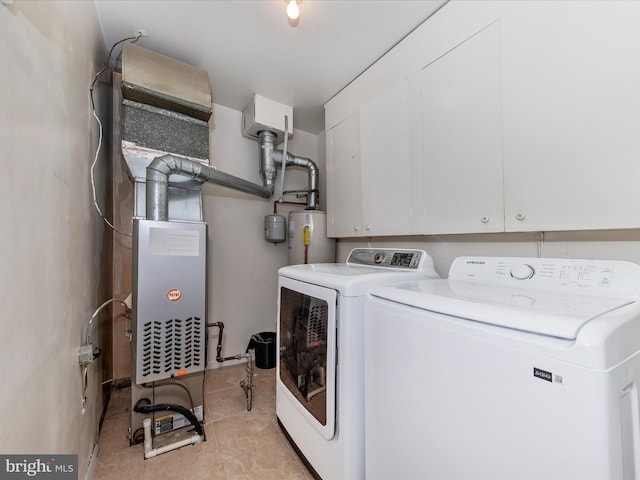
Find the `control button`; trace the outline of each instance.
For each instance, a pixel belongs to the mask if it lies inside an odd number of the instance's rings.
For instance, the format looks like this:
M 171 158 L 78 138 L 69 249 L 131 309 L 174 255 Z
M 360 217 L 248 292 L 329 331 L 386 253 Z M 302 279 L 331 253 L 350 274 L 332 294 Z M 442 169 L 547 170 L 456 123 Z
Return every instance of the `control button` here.
M 515 266 L 510 269 L 510 275 L 515 279 L 520 280 L 524 280 L 529 279 L 533 277 L 535 273 L 535 269 L 531 265 L 525 264 L 521 264 L 516 266 Z
M 374 255 L 374 263 L 377 264 L 381 264 L 384 260 L 385 256 L 384 253 L 379 252 Z

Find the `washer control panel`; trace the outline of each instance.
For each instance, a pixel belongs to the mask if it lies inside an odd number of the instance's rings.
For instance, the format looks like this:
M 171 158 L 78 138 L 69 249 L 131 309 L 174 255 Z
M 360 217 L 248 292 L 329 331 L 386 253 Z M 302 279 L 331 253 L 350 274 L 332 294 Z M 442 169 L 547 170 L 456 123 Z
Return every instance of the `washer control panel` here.
M 359 248 L 351 251 L 347 260 L 347 265 L 372 266 L 386 268 L 413 270 L 419 270 L 423 268 L 424 259 L 428 256 L 423 250 L 403 249 L 383 249 Z
M 529 288 L 542 288 L 588 290 L 614 294 L 640 293 L 640 266 L 632 262 L 545 258 L 491 257 L 459 257 L 452 263 L 448 279 L 481 283 L 518 286 Z

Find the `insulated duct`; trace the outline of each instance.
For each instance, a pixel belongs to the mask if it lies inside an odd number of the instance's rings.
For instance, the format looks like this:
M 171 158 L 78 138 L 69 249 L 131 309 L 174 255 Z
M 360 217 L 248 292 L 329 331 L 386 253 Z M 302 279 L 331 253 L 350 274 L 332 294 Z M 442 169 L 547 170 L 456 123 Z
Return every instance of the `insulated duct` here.
M 197 181 L 213 183 L 267 199 L 273 197 L 275 180 L 277 170 L 276 165 L 281 165 L 284 160 L 288 166 L 299 166 L 308 169 L 307 205 L 305 209 L 314 210 L 318 208 L 318 167 L 312 160 L 287 154 L 285 160 L 282 150 L 275 150 L 275 143 L 276 135 L 269 131 L 260 131 L 259 136 L 260 160 L 260 174 L 264 185 L 259 185 L 223 172 L 213 167 L 188 159 L 168 154 L 156 158 L 146 167 L 146 220 L 168 221 L 168 206 L 169 176 L 175 174 L 187 177 Z

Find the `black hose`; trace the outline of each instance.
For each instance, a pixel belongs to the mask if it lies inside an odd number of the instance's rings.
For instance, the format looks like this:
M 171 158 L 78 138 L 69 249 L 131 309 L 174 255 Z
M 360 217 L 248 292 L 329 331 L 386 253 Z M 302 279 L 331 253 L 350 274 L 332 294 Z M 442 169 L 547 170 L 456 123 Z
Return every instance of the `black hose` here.
M 170 381 L 167 383 L 155 383 L 151 385 L 145 384 L 141 385 L 145 388 L 150 388 L 148 389 L 154 388 L 172 386 L 176 386 L 182 388 L 186 393 L 188 397 L 191 409 L 191 411 L 195 411 L 195 405 L 190 390 L 186 386 L 181 383 L 177 381 Z
M 171 411 L 182 414 L 186 418 L 187 418 L 194 427 L 196 431 L 200 436 L 204 436 L 204 432 L 202 426 L 195 415 L 188 409 L 179 405 L 171 404 L 160 404 L 152 405 L 149 399 L 145 398 L 142 398 L 134 405 L 134 412 L 146 414 L 161 411 Z

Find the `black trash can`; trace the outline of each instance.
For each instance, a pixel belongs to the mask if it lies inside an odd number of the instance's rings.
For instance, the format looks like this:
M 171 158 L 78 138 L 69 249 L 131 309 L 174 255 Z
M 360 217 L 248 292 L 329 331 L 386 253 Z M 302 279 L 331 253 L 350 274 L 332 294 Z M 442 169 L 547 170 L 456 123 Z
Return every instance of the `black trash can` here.
M 251 338 L 247 350 L 254 349 L 255 365 L 257 368 L 264 369 L 270 369 L 275 367 L 276 363 L 276 332 L 261 332 L 251 336 Z

